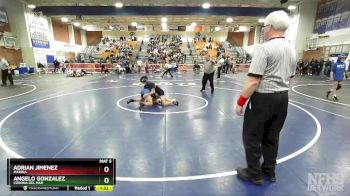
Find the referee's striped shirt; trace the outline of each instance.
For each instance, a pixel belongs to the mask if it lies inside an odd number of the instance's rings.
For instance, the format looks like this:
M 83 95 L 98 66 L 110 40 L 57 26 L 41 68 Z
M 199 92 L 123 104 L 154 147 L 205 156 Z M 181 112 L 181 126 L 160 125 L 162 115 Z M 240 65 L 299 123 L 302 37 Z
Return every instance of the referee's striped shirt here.
M 257 46 L 254 50 L 252 61 L 249 70 L 248 75 L 261 77 L 260 84 L 256 90 L 256 92 L 261 93 L 272 93 L 281 91 L 285 91 L 289 90 L 289 79 L 295 75 L 296 68 L 297 64 L 296 58 L 296 54 L 295 50 L 287 40 L 282 37 L 277 37 L 279 38 L 274 38 L 267 42 Z

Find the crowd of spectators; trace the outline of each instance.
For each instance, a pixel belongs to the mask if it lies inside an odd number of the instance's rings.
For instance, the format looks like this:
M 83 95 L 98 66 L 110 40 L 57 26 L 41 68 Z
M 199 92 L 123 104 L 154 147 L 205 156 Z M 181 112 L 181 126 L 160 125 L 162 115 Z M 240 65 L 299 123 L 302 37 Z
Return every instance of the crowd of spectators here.
M 181 36 L 177 35 L 156 35 L 150 37 L 147 47 L 147 55 L 145 60 L 149 63 L 158 64 L 164 64 L 165 60 L 168 59 L 170 63 L 181 64 L 185 63 L 186 59 L 186 54 L 183 53 L 180 48 L 182 44 L 182 41 Z
M 124 37 L 120 37 L 119 39 L 111 39 L 107 37 L 106 37 L 102 39 L 102 40 L 98 50 L 102 49 L 103 50 L 99 52 L 101 56 L 103 53 L 111 54 L 104 59 L 102 59 L 102 61 L 110 63 L 117 63 L 118 61 L 127 60 L 129 61 L 133 54 L 133 46 L 129 44 L 129 41 L 132 41 L 131 37 L 130 36 L 128 40 Z
M 324 73 L 322 74 L 329 76 L 331 69 L 331 67 L 334 63 L 335 62 L 329 59 L 326 61 L 325 61 L 322 59 L 316 60 L 318 59 L 312 59 L 311 61 L 299 59 L 301 60 L 298 61 L 297 72 L 300 75 L 321 75 L 322 70 L 324 70 Z
M 308 75 L 325 76 L 330 77 L 330 74 L 333 68 L 334 63 L 335 65 L 335 61 L 333 58 L 329 58 L 329 59 L 325 61 L 322 59 L 316 60 L 318 59 L 312 59 L 311 61 L 307 60 L 299 59 L 297 67 L 297 74 L 300 75 Z M 350 71 L 349 60 L 344 61 L 346 65 L 346 69 L 345 67 L 347 73 L 345 75 L 347 79 L 349 76 Z

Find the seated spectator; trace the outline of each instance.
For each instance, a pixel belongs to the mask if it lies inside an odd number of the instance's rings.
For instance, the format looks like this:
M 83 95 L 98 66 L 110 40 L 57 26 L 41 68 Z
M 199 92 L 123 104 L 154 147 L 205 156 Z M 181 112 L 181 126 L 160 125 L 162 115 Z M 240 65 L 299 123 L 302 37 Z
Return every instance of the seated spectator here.
M 40 62 L 39 63 L 38 61 L 37 66 L 39 70 L 39 73 L 43 73 L 42 72 L 46 74 L 48 73 L 48 70 L 46 66 Z

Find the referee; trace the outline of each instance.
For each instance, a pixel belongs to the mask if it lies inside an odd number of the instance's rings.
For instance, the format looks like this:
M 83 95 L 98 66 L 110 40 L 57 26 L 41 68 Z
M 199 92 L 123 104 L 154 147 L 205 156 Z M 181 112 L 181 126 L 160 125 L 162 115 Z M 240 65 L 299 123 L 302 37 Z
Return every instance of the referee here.
M 12 76 L 11 69 L 8 63 L 5 59 L 6 58 L 0 57 L 0 61 L 1 77 L 2 82 L 1 86 L 5 86 L 7 85 L 6 82 L 8 78 L 12 87 L 14 84 Z
M 204 67 L 204 74 L 202 80 L 202 87 L 200 91 L 201 92 L 203 92 L 204 91 L 208 80 L 209 80 L 211 89 L 211 94 L 215 93 L 214 92 L 214 86 L 213 77 L 214 79 L 215 66 L 216 62 L 212 60 L 211 59 L 208 53 L 205 58 Z
M 237 102 L 236 111 L 237 115 L 242 115 L 243 106 L 249 98 L 245 111 L 243 126 L 243 141 L 247 165 L 247 168 L 238 168 L 237 173 L 240 178 L 259 185 L 263 183 L 263 175 L 271 182 L 276 182 L 275 171 L 276 159 L 278 154 L 279 136 L 287 115 L 289 82 L 291 78 L 295 75 L 296 67 L 296 53 L 294 49 L 285 38 L 285 32 L 289 26 L 289 18 L 286 12 L 282 11 L 276 11 L 271 13 L 266 17 L 264 27 L 264 37 L 267 42 L 255 48 L 253 57 L 248 74 L 248 78 Z M 260 161 L 260 157 L 264 157 L 261 165 Z

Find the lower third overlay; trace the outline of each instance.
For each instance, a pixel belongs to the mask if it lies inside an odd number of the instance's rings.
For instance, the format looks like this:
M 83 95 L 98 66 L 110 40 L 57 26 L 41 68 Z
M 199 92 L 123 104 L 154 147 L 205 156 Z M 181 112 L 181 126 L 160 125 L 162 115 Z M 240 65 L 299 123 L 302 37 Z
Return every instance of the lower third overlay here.
M 116 175 L 115 170 L 115 158 L 101 158 L 99 159 L 7 159 L 7 183 L 10 187 L 10 191 L 112 191 L 116 182 L 115 179 Z

